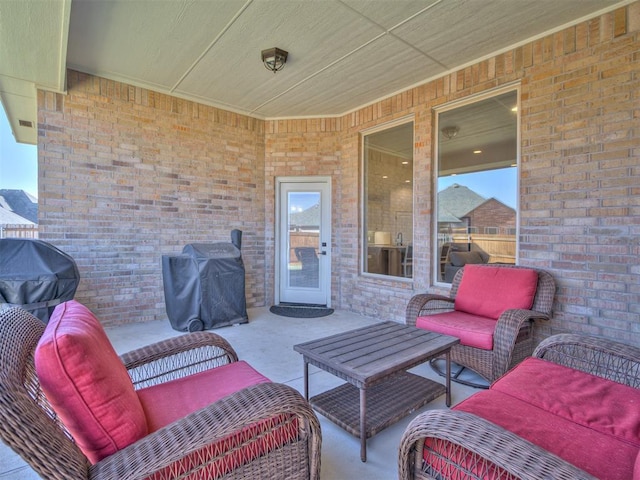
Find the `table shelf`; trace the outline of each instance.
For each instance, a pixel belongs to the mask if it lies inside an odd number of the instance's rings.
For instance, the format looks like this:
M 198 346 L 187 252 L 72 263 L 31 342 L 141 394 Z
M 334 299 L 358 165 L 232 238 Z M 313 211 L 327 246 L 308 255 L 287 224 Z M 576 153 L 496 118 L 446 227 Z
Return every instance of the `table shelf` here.
M 366 390 L 366 438 L 370 438 L 386 428 L 420 408 L 446 392 L 445 386 L 421 376 L 406 372 L 402 372 Z M 359 389 L 348 382 L 330 390 L 319 394 L 311 398 L 310 402 L 316 411 L 356 437 L 360 439 L 360 404 Z

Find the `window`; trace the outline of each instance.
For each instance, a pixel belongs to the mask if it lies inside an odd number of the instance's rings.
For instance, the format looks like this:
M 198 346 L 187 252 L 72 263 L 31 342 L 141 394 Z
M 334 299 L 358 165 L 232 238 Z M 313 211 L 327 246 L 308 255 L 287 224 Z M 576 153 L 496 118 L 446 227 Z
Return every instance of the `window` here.
M 363 135 L 364 194 L 363 235 L 363 273 L 412 278 L 413 201 L 413 122 L 404 121 Z
M 437 109 L 437 153 L 436 176 L 437 188 L 434 249 L 435 247 L 435 277 L 437 282 L 451 283 L 456 272 L 463 264 L 464 255 L 457 255 L 455 264 L 449 259 L 452 251 L 477 251 L 481 253 L 470 258 L 480 258 L 487 263 L 516 263 L 517 223 L 517 165 L 519 156 L 518 139 L 518 90 L 508 90 L 464 104 Z

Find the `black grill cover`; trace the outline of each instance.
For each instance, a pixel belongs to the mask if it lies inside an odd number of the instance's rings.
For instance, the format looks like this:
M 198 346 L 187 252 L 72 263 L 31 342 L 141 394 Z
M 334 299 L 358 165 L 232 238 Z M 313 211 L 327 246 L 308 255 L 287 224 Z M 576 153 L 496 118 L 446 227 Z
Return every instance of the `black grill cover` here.
M 6 307 L 10 305 L 17 305 L 29 311 L 45 323 L 49 320 L 50 315 L 57 304 L 73 299 L 80 279 L 79 273 L 75 261 L 68 255 L 49 243 L 40 240 L 13 238 L 0 239 L 0 307 Z
M 240 251 L 242 231 L 235 230 L 231 233 L 232 243 L 189 244 L 184 247 L 181 255 L 162 255 L 163 282 L 167 315 L 173 328 L 180 331 L 195 331 L 248 322 L 245 291 L 245 270 Z

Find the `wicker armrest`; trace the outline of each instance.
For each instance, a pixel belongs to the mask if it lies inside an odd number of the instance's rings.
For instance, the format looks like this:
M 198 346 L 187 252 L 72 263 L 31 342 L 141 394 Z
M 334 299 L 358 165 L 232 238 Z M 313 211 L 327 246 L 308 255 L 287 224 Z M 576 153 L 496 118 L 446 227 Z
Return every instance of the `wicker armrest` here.
M 120 356 L 130 375 L 136 389 L 146 387 L 237 361 L 238 357 L 231 345 L 221 336 L 212 332 L 194 332 L 165 340 L 128 352 Z
M 298 419 L 298 441 L 307 454 L 303 456 L 310 465 L 294 469 L 302 471 L 309 471 L 311 479 L 319 479 L 321 434 L 319 421 L 309 405 L 297 391 L 286 385 L 274 383 L 263 383 L 244 389 L 222 399 L 164 428 L 121 450 L 90 467 L 90 478 L 120 480 L 124 478 L 131 479 L 144 478 L 156 471 L 176 462 L 197 450 L 257 422 L 282 414 L 294 414 Z M 267 477 L 279 478 L 277 470 L 273 472 L 264 472 Z M 224 478 L 235 478 L 232 473 Z
M 640 388 L 640 348 L 606 339 L 576 334 L 558 334 L 547 338 L 540 343 L 533 353 L 534 356 L 611 380 L 636 388 Z
M 493 350 L 495 355 L 493 365 L 493 378 L 497 378 L 506 372 L 510 365 L 515 345 L 521 329 L 529 322 L 538 319 L 548 320 L 549 316 L 543 313 L 531 310 L 519 309 L 512 309 L 504 311 L 498 319 L 494 335 L 494 341 Z
M 505 470 L 517 478 L 525 480 L 538 480 L 544 478 L 575 480 L 582 479 L 595 479 L 592 476 L 545 450 L 494 424 L 467 412 L 440 410 L 426 412 L 416 417 L 406 429 L 401 440 L 398 462 L 399 480 L 415 479 L 417 474 L 422 478 L 432 478 L 423 469 L 423 450 L 425 439 L 430 438 L 456 445 L 465 449 L 464 453 L 453 449 L 454 456 L 463 458 L 467 467 L 470 465 L 481 470 L 485 467 L 496 466 Z M 465 467 L 453 464 L 455 468 L 460 468 L 462 474 L 460 478 L 477 478 L 472 476 L 465 476 Z
M 453 309 L 454 299 L 443 295 L 426 293 L 414 295 L 410 300 L 407 306 L 405 323 L 408 325 L 415 326 L 416 322 L 416 318 L 422 315 L 432 314 L 450 311 Z

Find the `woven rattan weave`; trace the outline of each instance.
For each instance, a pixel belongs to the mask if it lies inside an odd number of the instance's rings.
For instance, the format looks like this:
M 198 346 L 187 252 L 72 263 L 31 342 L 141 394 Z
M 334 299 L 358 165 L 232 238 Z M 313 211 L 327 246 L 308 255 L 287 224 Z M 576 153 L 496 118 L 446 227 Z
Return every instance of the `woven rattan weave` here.
M 449 376 L 444 385 L 405 371 L 441 354 L 447 356 L 451 347 L 459 342 L 458 338 L 438 334 L 393 322 L 387 321 L 293 346 L 295 350 L 304 356 L 305 397 L 309 397 L 308 378 L 308 365 L 311 364 L 349 382 L 313 397 L 310 401 L 314 408 L 332 421 L 360 439 L 361 445 L 361 460 L 366 462 L 366 440 L 377 433 L 444 393 L 447 405 L 451 402 Z
M 555 292 L 555 282 L 552 276 L 544 270 L 508 265 L 489 264 L 487 266 L 505 268 L 528 268 L 538 271 L 538 281 L 534 301 L 530 310 L 507 310 L 498 319 L 494 335 L 493 350 L 485 350 L 459 344 L 451 348 L 451 360 L 459 365 L 470 368 L 491 383 L 533 352 L 534 344 L 533 326 L 535 320 L 550 320 Z M 455 299 L 464 271 L 463 267 L 456 273 L 448 296 L 433 294 L 419 294 L 411 297 L 406 310 L 406 324 L 415 326 L 417 317 L 452 311 L 454 306 Z
M 297 417 L 298 432 L 294 440 L 238 467 L 225 475 L 223 479 L 319 479 L 321 435 L 318 419 L 309 405 L 297 391 L 285 385 L 274 383 L 258 384 L 221 399 L 213 404 L 159 430 L 93 465 L 86 458 L 57 420 L 39 386 L 33 365 L 33 353 L 45 327 L 41 321 L 22 309 L 17 307 L 0 312 L 0 437 L 43 478 L 64 480 L 75 479 L 143 479 L 206 446 L 245 427 L 281 414 Z M 237 354 L 223 338 L 212 332 L 199 332 L 177 337 L 130 352 L 121 357 L 137 389 L 237 361 Z M 192 470 L 179 478 L 202 478 L 202 464 L 192 466 Z M 173 478 L 164 474 L 161 478 Z
M 482 418 L 465 411 L 427 411 L 416 417 L 404 431 L 399 450 L 399 480 L 433 479 L 428 466 L 423 463 L 423 450 L 426 438 L 445 443 L 451 448 L 447 477 L 437 476 L 440 480 L 453 479 L 481 479 L 490 478 L 536 480 L 542 479 L 567 480 L 593 479 L 594 477 L 541 448 L 502 428 Z M 640 389 L 640 349 L 635 347 L 604 339 L 572 334 L 560 334 L 545 339 L 534 351 L 534 356 Z M 458 463 L 451 460 L 457 458 L 465 461 Z

